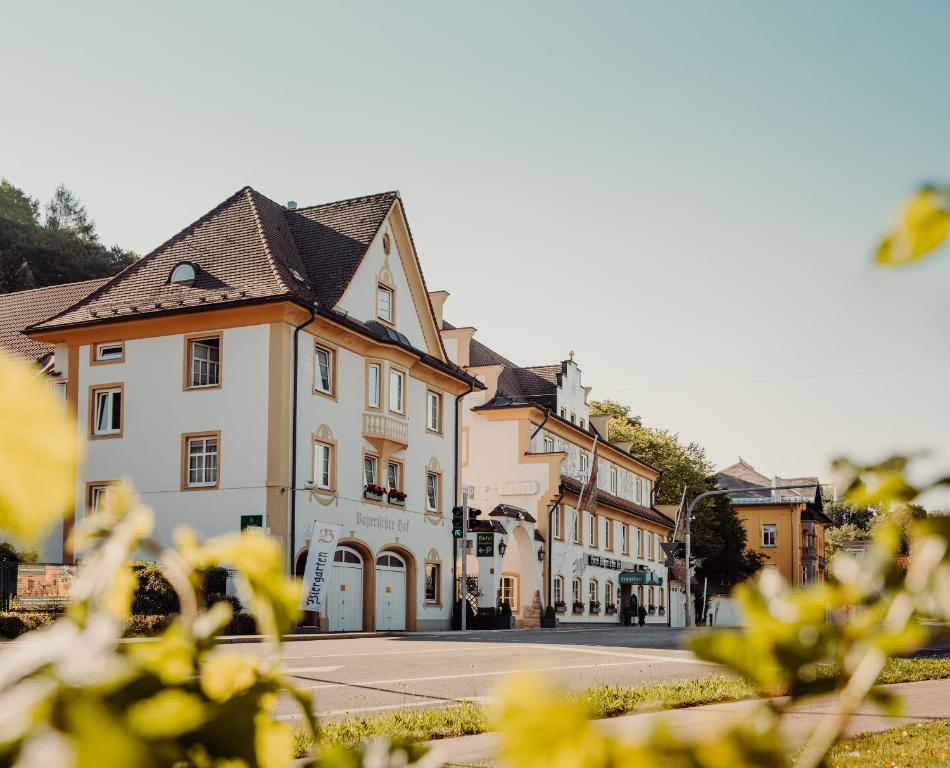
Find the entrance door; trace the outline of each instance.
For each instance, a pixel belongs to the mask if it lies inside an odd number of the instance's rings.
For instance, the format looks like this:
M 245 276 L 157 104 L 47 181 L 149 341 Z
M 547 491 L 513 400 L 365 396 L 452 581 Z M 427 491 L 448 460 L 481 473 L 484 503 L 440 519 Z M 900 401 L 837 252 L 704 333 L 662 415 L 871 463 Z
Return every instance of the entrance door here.
M 400 556 L 390 553 L 386 553 L 379 556 L 376 563 L 376 629 L 388 631 L 405 630 L 406 602 L 406 565 Z
M 339 547 L 335 553 L 332 575 L 331 598 L 329 602 L 329 631 L 363 631 L 363 563 L 359 554 L 354 550 L 347 547 Z

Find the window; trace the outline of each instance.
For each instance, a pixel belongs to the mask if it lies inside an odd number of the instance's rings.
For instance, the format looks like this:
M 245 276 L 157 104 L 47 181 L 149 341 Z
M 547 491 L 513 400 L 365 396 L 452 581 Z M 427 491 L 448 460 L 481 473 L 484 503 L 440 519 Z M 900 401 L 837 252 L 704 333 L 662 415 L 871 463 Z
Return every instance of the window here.
M 99 483 L 97 484 L 89 484 L 88 489 L 87 507 L 90 513 L 95 513 L 101 511 L 107 503 L 112 494 L 113 490 L 110 483 Z
M 589 544 L 592 548 L 597 546 L 596 514 L 592 513 L 589 513 L 589 523 L 588 527 L 589 535 Z
M 429 390 L 427 393 L 427 429 L 432 432 L 441 433 L 442 429 L 442 397 L 439 393 Z
M 553 438 L 547 437 L 543 437 L 543 453 L 550 453 L 554 452 L 554 442 Z
M 191 264 L 185 263 L 180 263 L 172 271 L 169 278 L 169 283 L 185 283 L 194 281 L 196 274 L 195 268 Z
M 381 380 L 381 365 L 378 363 L 368 363 L 366 373 L 366 405 L 370 408 L 381 408 L 381 392 L 380 388 Z
M 401 414 L 405 414 L 405 406 L 404 402 L 405 392 L 405 375 L 401 370 L 390 369 L 390 392 L 389 407 L 391 411 Z
M 642 558 L 642 530 L 638 528 L 635 528 L 636 548 L 636 555 L 638 558 Z
M 561 539 L 561 518 L 564 508 L 559 506 L 552 518 L 552 534 L 555 539 Z
M 564 598 L 563 590 L 564 586 L 563 577 L 557 576 L 554 581 L 553 588 L 553 599 L 555 603 L 563 602 Z
M 505 574 L 501 576 L 500 585 L 500 598 L 501 602 L 507 601 L 511 607 L 512 613 L 517 613 L 520 605 L 518 598 L 519 586 L 519 576 L 512 574 Z
M 318 488 L 328 490 L 333 488 L 333 446 L 328 443 L 316 441 L 314 444 L 314 472 L 313 479 L 314 485 Z
M 762 524 L 762 547 L 776 547 L 777 525 L 775 524 Z
M 663 589 L 662 588 L 658 590 L 658 605 L 663 608 L 664 602 L 664 597 L 665 593 Z
M 586 422 L 583 418 L 579 420 L 579 425 L 582 430 L 586 430 Z
M 642 502 L 642 479 L 638 477 L 635 481 L 634 490 L 634 501 L 639 504 L 643 503 Z
M 364 480 L 367 485 L 376 485 L 379 483 L 378 474 L 378 458 L 370 455 L 364 455 Z
M 91 432 L 93 436 L 120 436 L 122 432 L 122 413 L 123 389 L 120 384 L 106 387 L 92 389 L 92 415 L 93 419 Z
M 651 494 L 651 482 L 645 479 L 643 482 L 643 499 L 642 504 L 645 506 L 651 506 L 652 501 Z
M 616 495 L 618 486 L 618 475 L 616 467 L 609 467 L 609 489 L 610 493 Z
M 621 550 L 623 554 L 629 554 L 629 530 L 627 524 L 622 524 L 620 529 L 621 533 Z
M 572 519 L 572 541 L 577 544 L 581 544 L 580 516 L 578 511 L 572 508 L 568 508 Z
M 314 387 L 317 392 L 332 396 L 334 392 L 333 350 L 323 347 L 315 346 L 314 373 Z
M 581 590 L 581 580 L 578 578 L 574 578 L 572 581 L 572 598 L 574 602 L 578 603 L 582 601 Z
M 186 458 L 184 486 L 188 488 L 210 488 L 218 486 L 219 474 L 219 438 L 218 433 L 201 435 L 185 435 L 184 439 Z
M 567 413 L 566 408 L 562 407 L 559 412 L 560 418 L 565 419 L 566 419 L 566 415 Z
M 96 344 L 93 349 L 94 356 L 93 363 L 116 362 L 122 362 L 124 359 L 124 343 L 120 341 L 118 342 L 106 342 Z
M 654 587 L 650 586 L 648 594 L 648 606 L 655 606 L 654 597 Z
M 604 601 L 606 605 L 613 604 L 614 600 L 614 591 L 613 584 L 610 580 L 605 583 L 605 591 L 604 595 L 605 599 Z
M 608 550 L 612 549 L 612 541 L 611 537 L 612 529 L 612 520 L 608 518 L 604 518 L 604 540 L 603 544 L 604 548 Z
M 572 411 L 570 414 L 570 421 L 573 425 L 574 422 L 575 424 L 576 416 Z
M 426 563 L 425 568 L 425 603 L 435 604 L 439 602 L 440 584 L 440 565 L 436 563 Z
M 649 531 L 645 531 L 645 545 L 646 559 L 651 560 L 653 559 L 653 533 Z
M 441 506 L 440 477 L 437 473 L 431 472 L 426 472 L 426 507 L 427 511 L 436 512 L 440 511 Z
M 592 579 L 589 583 L 589 598 L 590 602 L 598 602 L 598 585 L 597 581 Z
M 589 458 L 586 453 L 581 452 L 579 459 L 580 473 L 582 478 L 586 478 L 587 476 Z
M 382 320 L 388 323 L 393 323 L 394 311 L 394 294 L 393 289 L 378 283 L 377 292 L 377 317 Z
M 186 388 L 195 388 L 218 387 L 221 383 L 221 336 L 208 337 L 187 339 L 187 378 Z
M 67 399 L 67 381 L 55 381 L 53 384 L 53 394 L 56 399 L 65 402 Z
M 388 488 L 391 490 L 402 490 L 401 485 L 402 468 L 400 464 L 395 462 L 389 462 L 387 468 L 387 476 Z

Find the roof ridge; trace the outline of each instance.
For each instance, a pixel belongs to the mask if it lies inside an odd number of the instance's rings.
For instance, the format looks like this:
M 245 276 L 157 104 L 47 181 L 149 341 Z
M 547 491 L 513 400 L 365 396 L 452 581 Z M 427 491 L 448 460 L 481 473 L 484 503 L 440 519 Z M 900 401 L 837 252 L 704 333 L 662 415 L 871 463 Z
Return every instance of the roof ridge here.
M 388 191 L 358 196 L 345 199 L 296 208 L 291 212 L 296 212 L 321 208 L 325 208 L 342 205 L 349 203 L 367 201 L 373 198 L 379 198 L 389 195 L 400 196 L 399 190 L 390 190 Z
M 102 282 L 106 282 L 110 280 L 112 276 L 105 276 L 97 278 L 89 278 L 84 280 L 70 281 L 15 291 L 9 291 L 4 293 L 0 293 L 0 297 L 21 295 L 33 292 L 47 291 L 52 289 L 61 288 L 68 286 L 76 286 L 88 283 Z
M 242 191 L 246 194 L 262 244 L 266 258 L 277 283 L 281 286 L 286 293 L 292 293 L 289 287 L 283 280 L 280 274 L 266 234 L 261 219 L 254 196 L 262 194 L 247 185 Z

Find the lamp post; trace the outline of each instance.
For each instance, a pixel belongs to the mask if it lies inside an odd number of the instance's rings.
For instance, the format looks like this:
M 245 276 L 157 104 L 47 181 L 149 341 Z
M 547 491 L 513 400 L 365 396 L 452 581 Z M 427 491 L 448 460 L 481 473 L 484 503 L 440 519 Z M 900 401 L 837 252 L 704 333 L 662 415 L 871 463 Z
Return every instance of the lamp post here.
M 691 579 L 692 575 L 691 554 L 691 521 L 694 508 L 699 501 L 710 497 L 752 491 L 756 492 L 780 490 L 796 490 L 806 488 L 820 488 L 820 483 L 805 483 L 801 484 L 765 487 L 761 486 L 750 486 L 732 489 L 718 489 L 701 493 L 692 500 L 688 506 L 686 514 L 685 527 L 686 588 L 687 627 L 695 628 L 695 612 L 691 604 Z

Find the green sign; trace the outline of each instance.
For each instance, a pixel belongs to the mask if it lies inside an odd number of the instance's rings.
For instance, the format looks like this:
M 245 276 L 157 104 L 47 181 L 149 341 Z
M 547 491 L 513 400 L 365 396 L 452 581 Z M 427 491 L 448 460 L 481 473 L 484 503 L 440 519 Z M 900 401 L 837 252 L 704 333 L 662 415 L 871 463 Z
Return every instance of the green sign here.
M 494 539 L 494 533 L 481 533 L 477 533 L 476 556 L 481 557 L 493 557 L 495 552 Z
M 659 576 L 651 571 L 624 571 L 619 574 L 619 584 L 654 586 L 663 586 L 663 577 Z
M 242 531 L 249 527 L 263 527 L 263 515 L 242 515 L 240 519 L 240 527 Z

